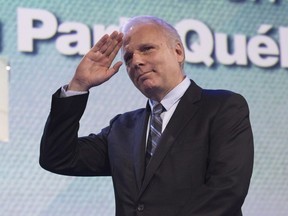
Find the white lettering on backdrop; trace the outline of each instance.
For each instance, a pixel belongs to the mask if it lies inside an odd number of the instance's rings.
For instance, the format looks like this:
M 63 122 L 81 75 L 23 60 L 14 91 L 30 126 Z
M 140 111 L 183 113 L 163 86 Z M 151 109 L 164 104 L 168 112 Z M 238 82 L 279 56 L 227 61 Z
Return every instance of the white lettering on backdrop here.
M 288 68 L 288 27 L 279 26 L 278 33 L 278 41 L 271 37 L 273 26 L 268 24 L 261 24 L 256 35 L 251 37 L 241 34 L 237 34 L 232 36 L 225 33 L 214 32 L 204 23 L 198 20 L 192 19 L 185 19 L 176 23 L 175 27 L 183 41 L 186 54 L 186 62 L 196 64 L 203 64 L 209 67 L 216 62 L 225 65 L 232 65 L 247 66 L 250 62 L 256 66 L 265 68 L 272 67 L 278 64 L 284 68 Z M 64 55 L 84 55 L 89 49 L 102 35 L 113 32 L 115 30 L 119 30 L 119 27 L 127 18 L 120 18 L 119 26 L 114 25 L 106 26 L 99 24 L 93 25 L 92 32 L 87 24 L 76 22 L 68 22 L 58 23 L 56 16 L 47 10 L 40 9 L 18 8 L 17 13 L 18 52 L 35 52 L 35 42 L 48 40 L 55 37 L 55 46 L 58 52 Z

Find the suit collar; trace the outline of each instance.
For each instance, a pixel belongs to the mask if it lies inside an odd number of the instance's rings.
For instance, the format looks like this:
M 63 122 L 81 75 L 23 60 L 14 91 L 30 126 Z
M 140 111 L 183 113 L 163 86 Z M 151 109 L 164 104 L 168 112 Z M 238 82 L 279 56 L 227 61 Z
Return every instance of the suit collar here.
M 157 169 L 166 155 L 177 139 L 181 131 L 185 128 L 187 124 L 194 116 L 198 110 L 197 102 L 201 99 L 201 95 L 202 89 L 198 86 L 191 80 L 191 83 L 189 87 L 182 97 L 177 107 L 168 124 L 162 134 L 160 141 L 156 150 L 147 167 L 139 197 L 146 188 L 154 174 Z
M 133 154 L 134 168 L 135 176 L 137 184 L 139 190 L 139 192 L 141 187 L 145 171 L 145 160 L 146 142 L 146 138 L 148 121 L 150 113 L 151 112 L 148 103 L 147 104 L 146 109 L 142 112 L 141 113 L 139 119 L 135 124 L 135 130 L 133 144 Z

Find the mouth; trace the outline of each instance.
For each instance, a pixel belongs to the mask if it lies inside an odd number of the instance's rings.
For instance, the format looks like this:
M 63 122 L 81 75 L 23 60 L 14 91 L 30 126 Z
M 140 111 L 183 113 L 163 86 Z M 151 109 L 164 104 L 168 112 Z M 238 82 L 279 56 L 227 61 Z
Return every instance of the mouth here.
M 139 74 L 138 75 L 136 78 L 137 83 L 138 81 L 142 81 L 142 82 L 148 78 L 146 76 L 150 73 L 154 72 L 154 70 L 147 70 L 149 71 L 142 72 Z

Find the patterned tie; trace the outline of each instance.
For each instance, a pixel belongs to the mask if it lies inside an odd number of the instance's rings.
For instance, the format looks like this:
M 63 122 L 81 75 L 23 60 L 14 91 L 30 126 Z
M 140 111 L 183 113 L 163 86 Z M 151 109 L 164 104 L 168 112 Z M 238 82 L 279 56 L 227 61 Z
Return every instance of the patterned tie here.
M 153 109 L 150 122 L 150 130 L 148 138 L 146 156 L 146 166 L 153 155 L 158 144 L 161 136 L 162 130 L 162 120 L 160 116 L 160 115 L 163 111 L 163 107 L 164 108 L 161 103 L 157 103 L 153 105 Z

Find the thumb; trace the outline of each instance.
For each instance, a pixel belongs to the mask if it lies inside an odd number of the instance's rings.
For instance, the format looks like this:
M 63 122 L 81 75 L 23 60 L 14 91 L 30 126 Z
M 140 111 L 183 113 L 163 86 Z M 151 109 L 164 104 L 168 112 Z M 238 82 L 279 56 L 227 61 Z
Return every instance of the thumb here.
M 108 70 L 108 73 L 110 77 L 111 77 L 118 72 L 123 63 L 122 61 L 119 61 L 113 65 L 113 67 Z

